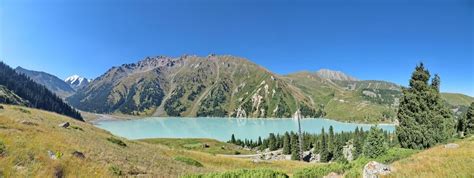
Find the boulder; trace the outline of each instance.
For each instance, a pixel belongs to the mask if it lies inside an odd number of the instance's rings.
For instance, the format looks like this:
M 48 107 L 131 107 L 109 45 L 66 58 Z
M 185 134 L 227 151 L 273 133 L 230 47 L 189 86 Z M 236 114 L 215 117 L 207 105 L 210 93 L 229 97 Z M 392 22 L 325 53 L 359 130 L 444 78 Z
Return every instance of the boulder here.
M 371 161 L 364 166 L 363 173 L 363 178 L 377 178 L 381 175 L 387 175 L 391 173 L 391 170 L 389 166 L 387 165 L 382 164 L 375 161 Z
M 70 124 L 69 122 L 65 122 L 58 125 L 58 126 L 63 128 L 67 128 L 71 125 Z
M 75 151 L 71 154 L 75 157 L 81 159 L 85 159 L 85 155 L 81 152 L 77 151 Z
M 327 175 L 322 178 L 341 178 L 344 176 L 337 174 L 339 173 L 332 172 Z
M 354 150 L 354 148 L 353 144 L 350 144 L 343 147 L 343 154 L 345 159 L 346 157 L 346 160 L 351 161 L 353 160 L 353 154 L 352 154 Z
M 4 109 L 3 105 L 0 105 L 0 109 Z
M 47 151 L 49 158 L 50 156 L 50 159 L 56 160 L 57 158 L 56 154 L 50 150 Z
M 446 144 L 444 147 L 447 149 L 455 149 L 459 147 L 459 145 L 454 143 L 448 143 L 450 144 Z
M 203 148 L 209 148 L 211 146 L 209 144 L 205 143 L 204 145 L 203 143 Z

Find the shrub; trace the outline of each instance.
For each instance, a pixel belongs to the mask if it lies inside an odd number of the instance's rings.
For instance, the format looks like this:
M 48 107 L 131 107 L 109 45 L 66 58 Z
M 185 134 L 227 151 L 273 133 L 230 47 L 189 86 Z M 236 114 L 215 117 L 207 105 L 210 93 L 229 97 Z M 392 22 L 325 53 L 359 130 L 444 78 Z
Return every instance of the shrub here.
M 122 140 L 112 137 L 106 139 L 108 140 L 108 141 L 118 145 L 122 147 L 126 147 L 127 146 Z
M 201 175 L 191 175 L 183 176 L 183 178 L 238 178 L 254 178 L 256 177 L 261 178 L 259 177 L 266 178 L 289 178 L 289 176 L 284 173 L 277 171 L 266 169 L 259 169 L 255 170 L 242 170 L 232 171 L 220 173 L 200 174 Z
M 109 168 L 110 172 L 114 175 L 119 176 L 123 175 L 123 172 L 122 171 L 118 166 L 114 165 L 110 167 Z
M 193 159 L 186 157 L 179 156 L 177 157 L 173 158 L 177 161 L 184 163 L 188 165 L 199 167 L 203 167 L 203 165 L 199 162 Z
M 350 165 L 346 164 L 334 163 L 333 164 L 323 165 L 315 167 L 301 169 L 296 171 L 293 176 L 295 178 L 321 178 L 327 175 L 332 172 L 334 172 L 340 174 L 344 173 L 344 171 L 350 169 Z

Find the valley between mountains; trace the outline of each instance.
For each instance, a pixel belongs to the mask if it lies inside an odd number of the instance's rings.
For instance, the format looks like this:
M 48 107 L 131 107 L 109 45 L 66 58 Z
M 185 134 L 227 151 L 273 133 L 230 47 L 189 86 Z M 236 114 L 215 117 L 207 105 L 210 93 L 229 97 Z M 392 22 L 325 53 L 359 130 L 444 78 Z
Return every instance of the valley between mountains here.
M 148 57 L 135 63 L 113 67 L 97 78 L 90 80 L 75 76 L 68 78 L 67 83 L 52 75 L 42 72 L 29 71 L 21 68 L 15 69 L 56 93 L 77 109 L 88 112 L 117 115 L 154 116 L 219 117 L 276 118 L 290 118 L 299 109 L 305 118 L 317 118 L 321 117 L 350 122 L 377 123 L 396 123 L 396 113 L 401 95 L 401 86 L 387 81 L 361 80 L 341 72 L 324 69 L 315 72 L 307 71 L 301 71 L 286 75 L 278 75 L 246 59 L 227 55 L 211 55 L 203 57 L 190 55 L 185 55 L 180 57 L 173 58 L 164 56 Z M 465 111 L 474 98 L 461 94 L 442 93 L 443 97 L 456 115 Z

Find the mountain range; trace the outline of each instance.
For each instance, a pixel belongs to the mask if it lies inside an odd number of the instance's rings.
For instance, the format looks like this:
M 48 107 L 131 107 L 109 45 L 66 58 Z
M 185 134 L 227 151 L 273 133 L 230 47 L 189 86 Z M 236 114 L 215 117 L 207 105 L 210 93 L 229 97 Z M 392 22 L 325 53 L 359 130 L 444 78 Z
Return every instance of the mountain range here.
M 285 75 L 278 75 L 246 59 L 227 55 L 211 55 L 203 57 L 188 55 L 179 57 L 173 58 L 164 56 L 148 57 L 135 63 L 113 67 L 97 78 L 91 81 L 76 75 L 70 77 L 63 81 L 49 74 L 17 68 L 18 72 L 25 74 L 37 82 L 44 85 L 57 94 L 64 97 L 67 102 L 78 109 L 98 113 L 115 113 L 146 116 L 233 117 L 272 118 L 289 118 L 299 109 L 305 117 L 324 117 L 343 121 L 368 122 L 394 122 L 402 87 L 391 82 L 370 80 L 360 80 L 343 72 L 324 69 L 317 71 L 303 71 Z M 455 114 L 461 114 L 474 99 L 468 95 L 443 93 L 443 97 L 452 108 Z M 68 91 L 68 96 L 62 95 L 63 91 Z

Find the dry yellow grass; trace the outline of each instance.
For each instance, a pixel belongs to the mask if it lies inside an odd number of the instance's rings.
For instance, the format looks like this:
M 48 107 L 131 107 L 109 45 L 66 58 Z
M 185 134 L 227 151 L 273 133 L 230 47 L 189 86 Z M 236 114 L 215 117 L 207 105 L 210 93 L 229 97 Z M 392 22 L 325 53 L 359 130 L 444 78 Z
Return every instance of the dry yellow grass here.
M 456 149 L 447 149 L 442 145 L 436 147 L 416 154 L 406 159 L 401 160 L 394 163 L 392 165 L 395 171 L 390 177 L 455 177 L 465 178 L 474 177 L 474 137 L 469 138 L 455 143 L 460 144 L 460 147 Z
M 114 137 L 108 132 L 97 128 L 90 124 L 76 121 L 64 116 L 44 111 L 16 106 L 3 105 L 5 109 L 0 109 L 0 139 L 6 146 L 6 154 L 0 157 L 0 175 L 7 177 L 51 177 L 55 172 L 62 171 L 68 177 L 113 177 L 111 167 L 117 167 L 123 174 L 128 175 L 137 173 L 155 177 L 177 177 L 181 175 L 193 173 L 201 173 L 239 169 L 268 168 L 282 170 L 289 174 L 295 169 L 310 166 L 310 164 L 290 161 L 253 163 L 249 160 L 218 156 L 202 152 L 171 148 L 164 146 L 118 138 L 126 143 L 128 147 L 122 147 L 107 140 L 107 138 Z M 185 156 L 201 162 L 204 166 L 203 168 L 188 165 L 174 160 L 175 156 Z M 50 159 L 47 153 L 48 150 L 65 154 L 61 159 L 55 160 Z M 72 126 L 81 128 L 82 130 L 70 128 L 60 128 L 58 124 L 68 121 Z M 84 153 L 87 158 L 83 160 L 72 156 L 73 151 L 79 151 Z M 36 124 L 30 125 L 22 123 L 24 121 Z

